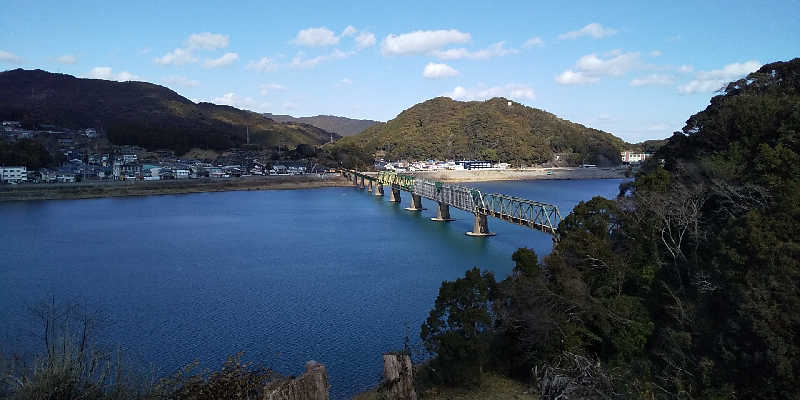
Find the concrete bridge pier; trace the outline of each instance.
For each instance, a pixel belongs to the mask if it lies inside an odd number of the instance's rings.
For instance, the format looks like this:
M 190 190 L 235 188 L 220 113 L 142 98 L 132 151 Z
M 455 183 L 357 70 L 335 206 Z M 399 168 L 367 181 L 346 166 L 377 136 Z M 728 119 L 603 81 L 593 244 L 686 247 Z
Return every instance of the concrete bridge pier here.
M 391 190 L 389 202 L 397 202 L 397 203 L 401 202 L 400 191 L 400 189 L 392 188 L 391 189 Z
M 410 207 L 405 208 L 406 210 L 411 211 L 419 211 L 423 210 L 421 196 L 416 194 L 411 193 L 411 203 Z
M 372 192 L 373 190 L 373 181 L 371 180 L 369 180 L 368 187 L 368 192 Z
M 360 181 L 359 189 L 363 190 L 365 187 L 365 178 L 361 176 Z
M 433 221 L 442 222 L 447 222 L 456 220 L 450 216 L 449 208 L 448 204 L 442 202 L 438 202 L 437 216 L 430 219 Z
M 353 173 L 352 178 L 353 183 L 357 188 L 358 184 L 358 176 L 354 174 Z
M 384 196 L 384 190 L 383 185 L 377 182 L 375 184 L 375 190 L 374 192 L 375 196 Z
M 473 230 L 465 233 L 469 236 L 481 237 L 494 236 L 496 233 L 489 232 L 487 218 L 486 214 L 475 213 L 475 217 Z

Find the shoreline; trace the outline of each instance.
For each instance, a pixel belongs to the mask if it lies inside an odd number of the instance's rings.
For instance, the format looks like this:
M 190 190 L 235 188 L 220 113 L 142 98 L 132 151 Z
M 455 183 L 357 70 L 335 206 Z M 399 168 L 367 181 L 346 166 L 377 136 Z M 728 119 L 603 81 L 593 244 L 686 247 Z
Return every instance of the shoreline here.
M 36 184 L 4 185 L 0 186 L 0 202 L 46 200 L 67 200 L 120 197 L 182 194 L 236 191 L 309 189 L 331 187 L 350 187 L 353 183 L 338 174 L 330 174 L 325 176 L 315 175 L 280 176 L 267 176 L 221 179 L 197 179 L 142 182 L 108 181 L 92 181 L 68 184 Z M 528 169 L 451 171 L 413 172 L 409 174 L 417 177 L 455 183 L 499 181 L 597 179 L 616 179 L 625 178 L 626 169 L 602 168 L 526 168 Z
M 318 175 L 308 176 L 276 176 L 250 177 L 230 179 L 203 179 L 138 182 L 108 181 L 104 182 L 85 182 L 69 184 L 38 184 L 4 185 L 0 186 L 0 202 L 13 201 L 44 200 L 67 200 L 118 197 L 161 195 L 238 191 L 269 190 L 286 190 L 349 186 L 353 184 L 339 175 L 330 175 L 322 178 Z
M 464 182 L 507 181 L 538 180 L 561 180 L 584 179 L 619 179 L 626 178 L 625 173 L 629 170 L 622 168 L 592 168 L 561 167 L 557 168 L 528 168 L 497 170 L 448 170 L 424 172 L 412 172 L 407 174 L 423 178 L 455 183 Z

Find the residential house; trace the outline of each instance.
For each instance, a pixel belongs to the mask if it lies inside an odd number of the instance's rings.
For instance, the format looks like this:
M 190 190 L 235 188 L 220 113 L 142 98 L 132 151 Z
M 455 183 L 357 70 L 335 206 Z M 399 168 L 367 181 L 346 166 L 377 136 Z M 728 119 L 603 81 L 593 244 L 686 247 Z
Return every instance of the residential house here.
M 44 183 L 49 183 L 56 182 L 58 174 L 57 171 L 52 170 L 44 168 L 43 168 L 39 170 L 40 178 L 39 182 Z

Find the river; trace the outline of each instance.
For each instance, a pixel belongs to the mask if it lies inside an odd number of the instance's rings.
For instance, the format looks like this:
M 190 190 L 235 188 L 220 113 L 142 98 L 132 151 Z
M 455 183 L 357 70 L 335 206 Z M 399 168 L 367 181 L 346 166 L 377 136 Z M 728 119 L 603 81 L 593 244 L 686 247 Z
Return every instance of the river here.
M 400 205 L 353 188 L 324 188 L 320 189 L 225 192 L 163 196 L 0 203 L 0 351 L 36 350 L 38 343 L 27 307 L 49 298 L 77 300 L 106 311 L 112 320 L 101 332 L 102 341 L 121 346 L 127 358 L 137 366 L 154 366 L 159 374 L 169 373 L 197 358 L 202 367 L 218 367 L 228 355 L 245 350 L 245 359 L 262 363 L 285 375 L 301 374 L 305 361 L 314 359 L 328 366 L 332 399 L 346 398 L 377 383 L 381 375 L 381 352 L 402 348 L 405 334 L 418 343 L 419 328 L 434 303 L 441 281 L 456 279 L 474 265 L 494 272 L 499 281 L 512 270 L 511 254 L 519 247 L 531 247 L 541 256 L 551 251 L 551 236 L 490 218 L 489 226 L 498 236 L 478 239 L 463 234 L 472 228 L 472 215 L 451 208 L 455 222 L 439 223 L 429 221 L 436 211 L 435 203 L 422 200 L 427 210 L 417 213 L 405 211 L 411 196 L 406 192 Z M 499 192 L 556 204 L 564 217 L 577 202 L 597 196 L 614 197 L 622 180 L 541 181 L 471 183 L 487 192 Z

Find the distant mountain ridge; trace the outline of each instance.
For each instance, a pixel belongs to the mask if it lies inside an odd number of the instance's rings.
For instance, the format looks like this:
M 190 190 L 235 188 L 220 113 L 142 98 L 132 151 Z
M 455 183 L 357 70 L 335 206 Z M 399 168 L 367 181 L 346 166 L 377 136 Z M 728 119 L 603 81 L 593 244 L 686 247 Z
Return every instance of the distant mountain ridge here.
M 263 113 L 264 116 L 279 122 L 285 122 L 306 123 L 330 132 L 336 133 L 342 136 L 351 136 L 360 133 L 366 129 L 377 124 L 382 124 L 378 121 L 370 120 L 355 119 L 344 117 L 329 115 L 320 115 L 309 117 L 294 117 L 290 115 L 280 115 L 268 113 Z
M 318 145 L 329 141 L 332 133 L 305 123 L 280 123 L 254 112 L 208 103 L 195 103 L 165 87 L 145 82 L 121 82 L 81 78 L 38 70 L 17 69 L 0 72 L 0 120 L 17 120 L 29 124 L 51 124 L 68 128 L 94 127 L 105 131 L 112 143 L 137 145 L 150 149 L 167 148 L 182 154 L 194 147 L 221 150 L 244 144 L 249 129 L 250 142 L 259 145 L 292 148 L 299 144 Z
M 620 151 L 630 146 L 621 139 L 609 133 L 559 118 L 553 114 L 502 98 L 495 98 L 485 101 L 462 102 L 445 97 L 437 97 L 415 105 L 384 124 L 374 125 L 360 134 L 343 138 L 331 146 L 342 148 L 356 146 L 371 153 L 382 153 L 390 160 L 409 159 L 480 159 L 512 163 L 516 165 L 532 165 L 558 161 L 574 165 L 585 163 L 604 165 L 612 165 L 620 163 Z

